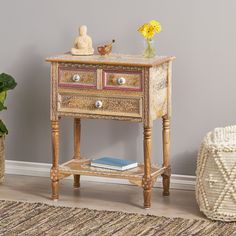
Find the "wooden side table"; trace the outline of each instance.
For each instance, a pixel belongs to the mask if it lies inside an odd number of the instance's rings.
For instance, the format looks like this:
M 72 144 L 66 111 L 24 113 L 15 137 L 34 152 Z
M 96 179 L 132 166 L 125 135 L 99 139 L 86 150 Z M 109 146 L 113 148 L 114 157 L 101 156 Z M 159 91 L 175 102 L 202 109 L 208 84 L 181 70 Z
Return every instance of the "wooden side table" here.
M 51 113 L 52 139 L 52 152 L 53 162 L 51 170 L 52 190 L 52 198 L 55 200 L 59 198 L 59 180 L 70 175 L 74 175 L 74 187 L 80 187 L 80 175 L 96 176 L 125 179 L 143 188 L 144 194 L 144 208 L 150 208 L 151 204 L 151 195 L 152 187 L 159 175 L 163 176 L 163 195 L 168 196 L 169 192 L 170 176 L 171 172 L 169 155 L 170 139 L 171 91 L 171 70 L 173 57 L 158 57 L 150 59 L 145 59 L 141 56 L 113 54 L 107 57 L 102 57 L 98 55 L 90 56 L 72 56 L 69 54 L 62 55 L 48 58 L 47 61 L 51 63 Z M 89 159 L 82 159 L 80 155 L 80 133 L 81 127 L 80 120 L 84 118 L 124 120 L 135 122 L 142 122 L 144 127 L 144 163 L 133 169 L 124 171 L 117 171 L 91 167 Z M 64 116 L 74 117 L 74 155 L 73 159 L 63 164 L 59 165 L 59 119 Z M 163 118 L 163 167 L 158 167 L 151 164 L 151 141 L 153 121 L 158 118 Z

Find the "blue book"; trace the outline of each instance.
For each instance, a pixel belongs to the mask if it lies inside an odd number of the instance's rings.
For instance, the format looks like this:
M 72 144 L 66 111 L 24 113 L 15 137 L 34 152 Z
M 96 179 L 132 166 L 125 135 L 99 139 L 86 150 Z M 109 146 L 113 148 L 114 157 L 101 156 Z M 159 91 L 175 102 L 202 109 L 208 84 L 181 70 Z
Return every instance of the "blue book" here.
M 137 167 L 138 165 L 138 163 L 134 161 L 129 160 L 125 160 L 116 158 L 108 157 L 104 157 L 96 159 L 95 159 L 91 161 L 91 166 L 97 167 L 110 169 L 115 170 L 119 170 L 121 171 L 126 170 Z

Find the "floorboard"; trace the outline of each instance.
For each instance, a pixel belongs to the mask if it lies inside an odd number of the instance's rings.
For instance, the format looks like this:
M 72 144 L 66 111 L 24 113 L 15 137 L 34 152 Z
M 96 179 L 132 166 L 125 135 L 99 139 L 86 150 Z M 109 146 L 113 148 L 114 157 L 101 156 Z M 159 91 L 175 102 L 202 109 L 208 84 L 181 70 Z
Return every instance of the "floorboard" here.
M 171 190 L 171 195 L 168 197 L 162 197 L 162 189 L 158 188 L 153 188 L 152 201 L 152 205 L 151 209 L 146 210 L 142 208 L 143 200 L 142 189 L 138 187 L 126 185 L 108 184 L 85 181 L 81 181 L 81 185 L 80 189 L 73 189 L 73 181 L 65 179 L 60 182 L 60 200 L 57 202 L 53 202 L 50 198 L 50 182 L 49 178 L 11 175 L 7 175 L 4 183 L 0 187 L 0 199 L 14 200 L 36 202 L 42 202 L 59 205 L 102 210 L 108 210 L 121 211 L 170 217 L 197 218 L 203 218 L 204 216 L 199 212 L 195 197 L 194 191 L 175 190 Z

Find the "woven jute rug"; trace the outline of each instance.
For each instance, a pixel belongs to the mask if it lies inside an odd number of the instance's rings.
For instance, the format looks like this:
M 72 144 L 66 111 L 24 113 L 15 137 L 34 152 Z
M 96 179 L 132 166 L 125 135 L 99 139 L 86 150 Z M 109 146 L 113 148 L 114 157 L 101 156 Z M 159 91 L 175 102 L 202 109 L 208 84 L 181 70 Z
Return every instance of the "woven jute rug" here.
M 158 235 L 177 236 L 189 236 L 193 235 L 214 236 L 232 236 L 236 235 L 236 223 L 225 223 L 202 220 L 194 220 L 178 218 L 170 218 L 147 215 L 132 214 L 120 212 L 108 211 L 103 211 L 66 207 L 53 206 L 41 203 L 32 203 L 9 201 L 0 201 L 0 235 L 14 236 L 41 235 L 70 236 L 95 235 L 99 236 L 116 235 L 126 236 L 141 235 L 149 236 L 153 235 L 158 236 Z

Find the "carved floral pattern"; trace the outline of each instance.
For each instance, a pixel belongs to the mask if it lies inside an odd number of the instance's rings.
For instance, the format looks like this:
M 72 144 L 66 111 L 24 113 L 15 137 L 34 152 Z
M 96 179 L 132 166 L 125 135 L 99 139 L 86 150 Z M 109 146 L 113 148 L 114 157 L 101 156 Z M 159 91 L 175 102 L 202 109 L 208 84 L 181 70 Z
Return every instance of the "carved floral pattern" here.
M 59 76 L 60 74 L 59 81 L 59 85 L 63 83 L 84 84 L 87 85 L 96 85 L 96 71 L 91 71 L 73 70 L 75 71 L 70 70 L 66 70 L 60 69 L 60 71 Z M 78 82 L 74 82 L 73 80 L 73 76 L 78 74 L 80 76 L 80 80 Z
M 137 72 L 140 71 L 140 73 L 143 69 L 142 67 L 132 66 L 115 65 L 111 65 L 95 64 L 86 64 L 80 63 L 82 64 L 72 63 L 59 63 L 60 67 L 62 67 L 66 69 L 73 70 L 77 69 L 92 70 L 100 69 L 109 70 L 120 70 L 133 71 Z
M 59 169 L 53 168 L 51 168 L 50 175 L 51 180 L 54 181 L 58 181 L 59 177 Z
M 152 188 L 153 182 L 151 177 L 148 177 L 144 176 L 142 180 L 142 186 L 143 188 L 148 190 Z
M 124 113 L 140 114 L 141 117 L 140 101 L 140 98 L 135 99 L 127 98 L 128 99 L 122 98 L 106 98 L 92 97 L 94 96 L 88 97 L 84 96 L 68 95 L 60 95 L 60 99 L 59 103 L 61 109 L 66 108 L 77 109 L 87 111 L 102 111 L 107 113 L 111 112 Z M 98 109 L 95 106 L 95 102 L 98 100 L 102 101 L 102 107 Z
M 164 64 L 160 65 L 151 69 L 150 82 L 150 91 L 151 89 L 150 96 L 150 109 L 151 109 L 150 113 L 153 120 L 166 114 L 167 112 L 167 80 L 168 66 L 168 62 Z
M 142 86 L 141 85 L 142 78 L 141 76 L 143 75 L 139 74 L 117 73 L 113 73 L 105 72 L 105 75 L 106 85 L 110 86 L 123 87 L 128 87 L 132 88 L 141 89 Z M 117 83 L 117 79 L 119 78 L 122 77 L 126 79 L 126 81 L 124 85 L 120 85 Z
M 169 177 L 171 176 L 171 166 L 168 166 L 165 170 L 163 174 L 162 175 L 162 176 Z
M 110 59 L 93 56 L 86 59 L 79 57 L 73 57 L 69 55 L 63 55 L 62 57 L 52 58 L 47 60 L 52 62 L 51 91 L 51 120 L 57 122 L 52 122 L 52 133 L 54 149 L 54 164 L 50 175 L 52 180 L 53 198 L 58 199 L 58 180 L 63 178 L 71 174 L 86 174 L 100 176 L 107 174 L 103 172 L 95 174 L 95 170 L 91 170 L 91 173 L 74 168 L 68 170 L 57 167 L 58 159 L 58 151 L 59 147 L 58 138 L 59 133 L 58 120 L 61 116 L 65 116 L 85 118 L 98 118 L 124 120 L 128 120 L 138 122 L 143 122 L 145 127 L 144 142 L 147 147 L 145 156 L 151 163 L 151 134 L 152 120 L 160 115 L 159 112 L 163 115 L 166 109 L 168 61 L 174 59 L 170 57 L 158 58 L 152 60 L 148 60 L 141 58 L 122 56 L 119 58 Z M 144 188 L 144 207 L 150 207 L 151 188 L 158 175 L 163 174 L 163 169 L 152 170 L 151 166 L 146 166 L 146 172 L 142 166 L 138 174 L 132 173 L 122 176 L 134 183 Z M 72 78 L 74 74 L 81 74 L 81 79 L 79 83 L 87 84 L 88 85 L 97 83 L 96 89 L 85 88 L 81 89 L 69 87 L 60 87 L 57 83 L 73 84 Z M 116 76 L 125 77 L 126 81 L 125 85 L 119 87 L 136 88 L 128 92 L 127 89 L 116 90 L 104 89 L 104 72 L 106 72 L 109 86 L 116 86 Z M 102 101 L 102 107 L 96 109 L 95 104 L 98 100 Z M 164 173 L 162 177 L 167 177 L 169 173 Z M 112 174 L 115 178 L 121 174 Z M 150 171 L 151 175 L 146 175 Z M 63 70 L 60 75 L 60 69 Z M 94 60 L 90 59 L 94 57 Z

